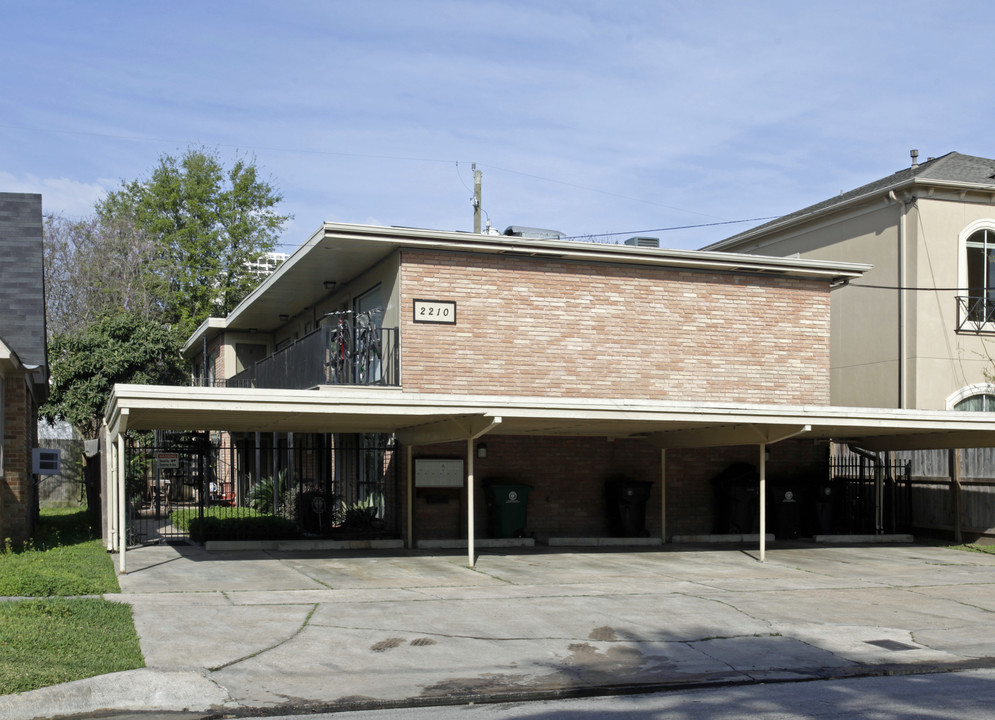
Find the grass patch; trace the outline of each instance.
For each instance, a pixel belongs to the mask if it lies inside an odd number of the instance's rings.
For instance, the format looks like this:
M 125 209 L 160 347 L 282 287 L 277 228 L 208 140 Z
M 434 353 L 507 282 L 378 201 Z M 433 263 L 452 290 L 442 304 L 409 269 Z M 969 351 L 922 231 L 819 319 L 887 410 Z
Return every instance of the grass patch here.
M 958 545 L 946 546 L 950 549 L 972 552 L 977 552 L 985 554 L 991 554 L 995 555 L 995 545 L 972 543 Z
M 19 548 L 6 541 L 0 544 L 0 596 L 30 596 L 44 599 L 0 601 L 0 695 L 24 691 L 107 673 L 144 667 L 144 663 L 129 606 L 100 598 L 60 597 L 120 592 L 111 557 L 89 526 L 89 517 L 84 509 L 43 509 L 34 538 Z
M 29 690 L 97 675 L 143 667 L 144 662 L 128 605 L 95 598 L 54 598 L 50 599 L 0 602 L 0 695 Z
M 171 521 L 174 526 L 187 530 L 192 540 L 198 542 L 217 540 L 281 540 L 298 538 L 300 534 L 295 523 L 287 519 L 259 512 L 251 508 L 218 506 L 204 509 L 204 516 L 200 518 L 197 509 L 187 509 L 175 511 L 171 514 Z
M 112 561 L 104 546 L 90 528 L 86 511 L 73 509 L 45 509 L 42 513 L 34 538 L 21 547 L 15 547 L 8 540 L 0 544 L 0 596 L 23 596 L 38 597 L 97 594 L 120 592 Z

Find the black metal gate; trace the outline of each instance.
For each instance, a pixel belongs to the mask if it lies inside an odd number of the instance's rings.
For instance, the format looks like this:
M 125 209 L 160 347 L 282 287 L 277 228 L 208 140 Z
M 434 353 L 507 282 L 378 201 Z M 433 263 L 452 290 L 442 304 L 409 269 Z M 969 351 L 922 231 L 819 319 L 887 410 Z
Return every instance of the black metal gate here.
M 823 507 L 828 514 L 828 523 L 834 532 L 845 534 L 862 534 L 911 532 L 913 524 L 911 498 L 911 462 L 904 460 L 897 460 L 881 463 L 880 494 L 877 463 L 851 453 L 831 458 L 831 482 L 823 489 L 826 494 Z M 879 524 L 877 508 L 881 504 L 881 515 Z
M 397 459 L 391 434 L 197 433 L 159 433 L 128 438 L 127 477 L 131 539 L 143 543 L 221 540 L 268 540 L 306 538 L 354 539 L 398 536 L 400 525 Z

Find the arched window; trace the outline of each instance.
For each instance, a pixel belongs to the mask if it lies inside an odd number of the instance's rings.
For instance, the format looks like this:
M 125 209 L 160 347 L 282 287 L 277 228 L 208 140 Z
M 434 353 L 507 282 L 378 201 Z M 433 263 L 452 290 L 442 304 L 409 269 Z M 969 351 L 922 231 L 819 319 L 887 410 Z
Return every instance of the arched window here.
M 979 394 L 968 397 L 962 400 L 955 405 L 953 409 L 957 411 L 986 412 L 995 412 L 995 395 L 991 394 Z
M 966 275 L 968 294 L 968 319 L 974 322 L 995 322 L 995 229 L 984 228 L 975 231 L 968 236 L 965 242 Z
M 981 412 L 995 412 L 995 384 L 989 383 L 981 383 L 964 387 L 949 396 L 946 404 L 948 409 L 958 411 Z

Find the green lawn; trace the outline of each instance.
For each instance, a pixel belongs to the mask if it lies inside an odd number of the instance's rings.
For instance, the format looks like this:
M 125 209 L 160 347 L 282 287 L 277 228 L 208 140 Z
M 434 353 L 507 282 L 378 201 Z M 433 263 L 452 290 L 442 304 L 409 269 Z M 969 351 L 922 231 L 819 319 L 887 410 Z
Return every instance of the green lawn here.
M 972 543 L 968 543 L 960 545 L 948 546 L 952 549 L 974 552 L 979 552 L 989 554 L 995 554 L 995 545 Z
M 32 597 L 37 599 L 0 601 L 0 695 L 23 691 L 106 673 L 143 667 L 144 663 L 128 605 L 98 598 L 77 596 L 120 592 L 111 558 L 88 526 L 86 512 L 71 510 L 44 510 L 34 538 L 21 549 L 5 541 L 0 546 L 0 597 Z

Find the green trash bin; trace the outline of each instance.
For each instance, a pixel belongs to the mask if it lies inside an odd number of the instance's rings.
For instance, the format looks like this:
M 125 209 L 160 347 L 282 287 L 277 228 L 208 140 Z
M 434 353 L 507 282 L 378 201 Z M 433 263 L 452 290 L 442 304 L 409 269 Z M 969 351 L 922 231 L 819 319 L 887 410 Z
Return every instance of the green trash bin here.
M 531 485 L 495 483 L 485 485 L 489 515 L 489 536 L 497 538 L 523 537 L 527 523 L 527 507 L 529 494 L 532 489 Z

